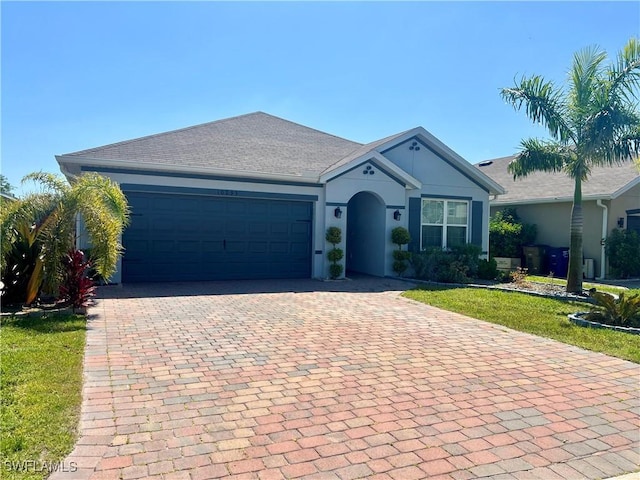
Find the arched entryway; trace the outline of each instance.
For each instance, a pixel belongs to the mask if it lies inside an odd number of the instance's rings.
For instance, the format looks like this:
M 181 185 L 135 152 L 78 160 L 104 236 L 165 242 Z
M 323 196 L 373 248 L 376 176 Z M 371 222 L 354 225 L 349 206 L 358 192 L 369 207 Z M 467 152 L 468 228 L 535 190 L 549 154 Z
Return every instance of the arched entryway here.
M 361 273 L 378 276 L 384 276 L 385 258 L 385 203 L 376 195 L 369 192 L 359 192 L 350 199 L 347 206 L 347 223 L 346 268 L 347 272 Z

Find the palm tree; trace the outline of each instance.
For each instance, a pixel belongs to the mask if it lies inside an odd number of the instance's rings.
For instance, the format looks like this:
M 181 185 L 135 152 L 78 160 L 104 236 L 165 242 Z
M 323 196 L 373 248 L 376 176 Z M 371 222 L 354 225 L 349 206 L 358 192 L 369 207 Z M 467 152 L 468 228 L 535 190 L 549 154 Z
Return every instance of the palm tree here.
M 41 289 L 47 293 L 56 293 L 63 273 L 63 259 L 69 250 L 74 248 L 77 239 L 76 220 L 79 213 L 83 219 L 86 233 L 91 244 L 91 261 L 97 273 L 106 280 L 114 273 L 118 257 L 122 251 L 120 238 L 129 218 L 128 202 L 117 184 L 105 177 L 93 173 L 81 175 L 70 185 L 60 177 L 49 173 L 37 172 L 26 176 L 22 182 L 34 181 L 41 189 L 3 207 L 0 216 L 0 246 L 1 252 L 0 267 L 4 281 L 8 275 L 25 289 L 20 294 L 25 304 L 33 303 Z M 26 260 L 20 266 L 20 259 Z
M 570 253 L 567 283 L 567 292 L 575 293 L 582 292 L 582 244 L 583 226 L 582 203 L 582 183 L 587 181 L 591 170 L 594 166 L 613 165 L 632 160 L 640 152 L 640 120 L 635 102 L 640 84 L 640 42 L 632 37 L 618 54 L 616 62 L 605 67 L 606 53 L 595 47 L 586 48 L 574 54 L 573 63 L 570 69 L 567 88 L 563 90 L 541 76 L 523 77 L 514 87 L 501 89 L 501 96 L 517 110 L 524 106 L 527 115 L 533 122 L 542 124 L 551 136 L 548 140 L 526 139 L 521 142 L 521 151 L 509 165 L 509 171 L 517 179 L 536 171 L 563 172 L 575 181 L 570 228 Z

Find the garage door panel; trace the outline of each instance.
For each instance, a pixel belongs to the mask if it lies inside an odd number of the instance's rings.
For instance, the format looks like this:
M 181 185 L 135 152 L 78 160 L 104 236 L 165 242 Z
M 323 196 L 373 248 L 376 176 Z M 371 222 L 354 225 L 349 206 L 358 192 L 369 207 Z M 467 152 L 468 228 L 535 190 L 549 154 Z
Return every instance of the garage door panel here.
M 245 235 L 247 232 L 247 225 L 246 221 L 238 220 L 231 220 L 226 223 L 225 233 L 229 235 Z
M 249 215 L 258 217 L 266 217 L 269 213 L 269 206 L 268 202 L 264 201 L 255 201 L 247 203 L 247 207 L 246 212 Z
M 268 242 L 264 241 L 261 242 L 259 241 L 248 242 L 248 253 L 251 254 L 263 254 L 268 253 L 269 249 L 268 246 Z
M 252 235 L 267 235 L 269 231 L 269 224 L 265 222 L 255 222 L 253 223 L 249 223 L 248 228 L 249 233 Z
M 299 255 L 308 256 L 309 252 L 309 247 L 308 243 L 304 242 L 291 242 L 290 245 L 290 252 L 293 254 Z
M 247 200 L 241 200 L 237 201 L 228 201 L 227 204 L 226 213 L 231 216 L 244 216 L 247 212 Z
M 307 220 L 311 217 L 311 208 L 310 204 L 306 203 L 291 203 L 290 208 L 290 213 L 292 217 L 299 217 L 300 219 Z
M 311 227 L 312 204 L 308 202 L 239 198 L 133 192 L 125 192 L 132 210 L 131 225 L 124 233 L 123 282 L 155 281 L 185 281 L 260 278 L 286 278 L 309 277 L 311 273 Z
M 310 225 L 309 223 L 297 222 L 292 224 L 291 225 L 291 234 L 294 235 L 300 235 L 305 236 L 305 237 L 309 235 Z
M 290 224 L 285 222 L 275 222 L 270 224 L 270 232 L 272 235 L 283 236 L 288 236 L 290 229 Z

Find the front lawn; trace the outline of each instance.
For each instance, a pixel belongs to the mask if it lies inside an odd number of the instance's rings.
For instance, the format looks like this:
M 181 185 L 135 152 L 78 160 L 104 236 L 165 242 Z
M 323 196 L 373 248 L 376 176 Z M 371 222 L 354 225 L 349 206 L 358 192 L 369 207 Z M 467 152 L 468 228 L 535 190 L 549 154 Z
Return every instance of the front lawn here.
M 427 286 L 405 292 L 404 296 L 430 305 L 469 316 L 478 319 L 505 326 L 516 330 L 554 339 L 562 342 L 635 362 L 640 364 L 640 335 L 633 335 L 609 330 L 578 327 L 568 321 L 567 314 L 589 310 L 589 306 L 583 303 L 562 301 L 519 293 L 477 288 L 432 286 Z M 639 292 L 635 289 L 628 294 Z
M 588 289 L 595 288 L 600 291 L 616 294 L 626 291 L 626 288 L 613 285 L 601 284 L 597 283 L 583 282 L 583 288 Z M 566 279 L 552 277 L 548 277 L 535 275 L 527 275 L 526 279 L 529 281 L 541 283 L 551 283 L 556 285 L 560 285 L 566 287 Z
M 1 339 L 0 364 L 0 453 L 2 460 L 0 467 L 0 477 L 4 479 L 42 479 L 72 450 L 76 439 L 81 400 L 83 352 L 85 343 L 86 323 L 85 318 L 73 314 L 44 317 L 3 317 L 0 329 Z

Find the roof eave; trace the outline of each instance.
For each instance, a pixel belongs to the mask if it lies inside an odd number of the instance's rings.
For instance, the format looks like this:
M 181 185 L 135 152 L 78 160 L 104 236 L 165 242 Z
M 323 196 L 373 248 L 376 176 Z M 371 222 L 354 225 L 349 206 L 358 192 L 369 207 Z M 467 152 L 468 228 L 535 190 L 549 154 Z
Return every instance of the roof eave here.
M 490 203 L 491 206 L 500 206 L 523 205 L 545 204 L 556 203 L 569 203 L 573 202 L 573 196 L 565 196 L 563 197 L 552 197 L 533 199 L 503 200 L 499 199 L 491 200 Z M 583 201 L 610 200 L 617 198 L 610 194 L 592 194 L 583 196 Z
M 423 183 L 409 174 L 375 150 L 372 150 L 364 154 L 337 168 L 322 174 L 319 179 L 320 183 L 327 183 L 332 179 L 341 175 L 359 165 L 367 161 L 372 160 L 381 164 L 387 170 L 394 175 L 402 180 L 405 184 L 406 188 L 413 189 L 420 189 Z
M 635 186 L 640 184 L 640 175 L 636 176 L 633 180 L 622 187 L 613 193 L 612 192 L 611 197 L 615 199 L 616 198 L 622 195 Z
M 255 179 L 277 181 L 294 181 L 318 185 L 318 174 L 310 172 L 303 174 L 275 174 L 253 171 L 245 171 L 205 167 L 182 166 L 178 166 L 159 164 L 152 165 L 129 161 L 99 159 L 82 156 L 78 156 L 56 155 L 55 157 L 66 176 L 71 173 L 68 168 L 69 165 L 92 167 L 117 168 L 125 170 L 152 172 L 161 176 L 164 173 L 179 173 L 199 175 L 208 175 L 239 178 L 245 178 L 249 181 Z

